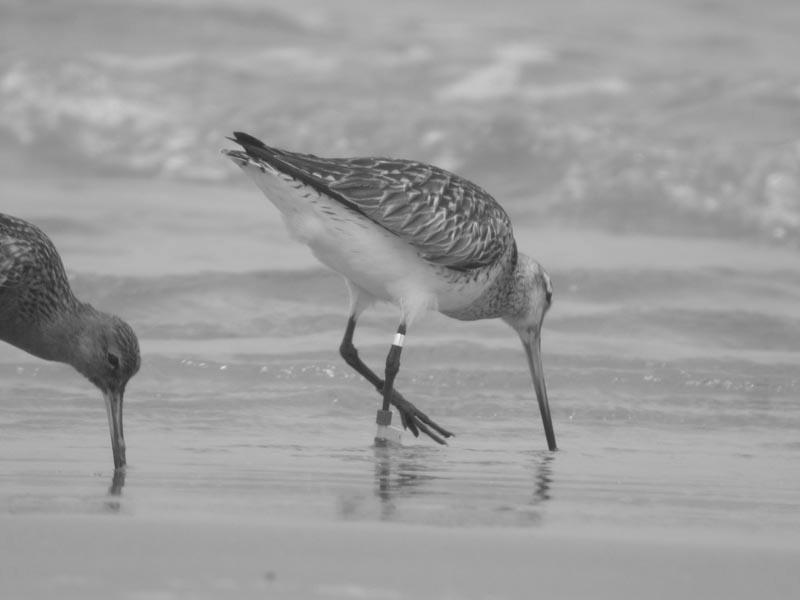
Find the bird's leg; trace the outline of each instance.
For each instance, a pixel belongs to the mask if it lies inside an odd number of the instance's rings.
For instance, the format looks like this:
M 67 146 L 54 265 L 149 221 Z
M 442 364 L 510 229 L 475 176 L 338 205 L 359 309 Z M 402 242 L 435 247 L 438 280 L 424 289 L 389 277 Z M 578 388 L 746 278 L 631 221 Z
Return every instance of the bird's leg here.
M 425 414 L 408 401 L 396 390 L 392 389 L 390 402 L 394 404 L 401 416 L 402 422 L 404 427 L 411 430 L 415 437 L 419 435 L 420 430 L 440 444 L 446 443 L 443 438 L 452 437 L 452 433 L 438 425 Z M 353 343 L 353 337 L 356 324 L 356 315 L 351 315 L 348 321 L 345 333 L 340 346 L 340 353 L 346 363 L 371 383 L 379 393 L 383 394 L 384 386 L 384 381 L 378 376 L 361 360 Z
M 352 315 L 349 318 L 344 336 L 340 345 L 340 353 L 346 363 L 369 381 L 380 392 L 382 392 L 384 383 L 359 357 L 358 352 L 353 343 L 353 339 L 356 322 L 356 317 Z
M 401 354 L 406 332 L 406 325 L 404 321 L 399 325 L 392 344 L 386 359 L 385 373 L 385 377 L 383 389 L 383 411 L 389 411 L 392 397 L 393 387 L 394 381 L 399 370 Z

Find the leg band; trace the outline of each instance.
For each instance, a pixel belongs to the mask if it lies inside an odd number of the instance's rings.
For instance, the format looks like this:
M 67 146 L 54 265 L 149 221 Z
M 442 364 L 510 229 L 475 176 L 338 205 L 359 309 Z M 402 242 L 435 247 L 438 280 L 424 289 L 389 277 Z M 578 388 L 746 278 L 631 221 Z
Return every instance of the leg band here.
M 381 426 L 390 426 L 392 418 L 392 414 L 390 410 L 381 410 L 379 409 L 377 413 L 376 423 Z

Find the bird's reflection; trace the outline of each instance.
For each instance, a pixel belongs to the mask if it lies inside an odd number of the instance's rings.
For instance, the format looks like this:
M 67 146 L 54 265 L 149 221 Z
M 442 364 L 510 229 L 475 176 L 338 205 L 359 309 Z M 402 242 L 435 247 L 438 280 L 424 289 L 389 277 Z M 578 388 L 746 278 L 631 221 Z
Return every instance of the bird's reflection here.
M 555 459 L 555 453 L 549 452 L 537 454 L 534 458 L 533 467 L 532 471 L 534 476 L 533 480 L 534 488 L 530 503 L 530 505 L 537 505 L 551 499 L 550 490 L 553 480 L 553 462 Z
M 490 462 L 482 462 L 469 465 L 470 471 L 460 479 L 457 465 L 444 466 L 440 464 L 441 450 L 424 447 L 377 446 L 373 448 L 375 463 L 375 495 L 380 501 L 380 520 L 392 520 L 398 518 L 397 509 L 399 500 L 416 496 L 441 494 L 443 498 L 464 496 L 455 488 L 466 485 L 471 487 L 475 486 L 475 477 L 491 481 L 494 464 Z M 515 523 L 531 525 L 540 524 L 542 519 L 541 506 L 551 499 L 551 492 L 554 478 L 553 467 L 556 455 L 550 451 L 530 455 L 526 453 L 524 466 L 531 476 L 519 482 L 525 495 L 521 499 L 514 490 L 516 483 L 508 488 L 508 494 L 500 493 L 492 486 L 486 487 L 482 485 L 466 494 L 475 503 L 458 517 L 467 522 L 494 523 L 511 518 Z M 519 503 L 514 502 L 515 495 Z
M 395 500 L 400 497 L 407 496 L 416 493 L 418 488 L 427 481 L 434 479 L 427 466 L 426 457 L 430 458 L 431 449 L 422 447 L 399 447 L 390 445 L 384 446 L 374 445 L 376 494 L 381 502 L 381 520 L 387 520 L 391 519 L 396 510 Z

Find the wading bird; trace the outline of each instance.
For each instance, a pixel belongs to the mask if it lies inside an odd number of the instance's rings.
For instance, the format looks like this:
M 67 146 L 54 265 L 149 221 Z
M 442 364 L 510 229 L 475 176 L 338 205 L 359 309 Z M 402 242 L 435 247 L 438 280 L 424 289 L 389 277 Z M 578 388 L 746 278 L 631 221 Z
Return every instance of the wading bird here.
M 413 161 L 387 158 L 323 158 L 270 147 L 248 134 L 236 132 L 231 139 L 244 149 L 222 151 L 246 172 L 281 213 L 291 235 L 309 246 L 319 261 L 344 276 L 350 295 L 350 313 L 340 351 L 345 361 L 372 384 L 383 396 L 383 407 L 378 412 L 379 432 L 391 422 L 390 404 L 397 406 L 404 426 L 415 434 L 421 431 L 442 444 L 451 434 L 430 419 L 393 388 L 407 327 L 424 310 L 436 310 L 458 320 L 501 318 L 518 333 L 525 350 L 550 451 L 556 448 L 540 353 L 541 326 L 552 299 L 551 278 L 537 262 L 517 251 L 510 220 L 498 203 L 486 192 L 473 183 L 437 167 Z M 359 315 L 375 301 L 390 301 L 400 308 L 400 322 L 386 360 L 384 380 L 362 362 L 352 341 Z
M 102 391 L 106 405 L 115 470 L 123 468 L 127 464 L 123 431 L 123 397 L 127 382 L 139 370 L 140 358 L 137 338 L 131 327 L 118 317 L 98 311 L 90 305 L 79 301 L 72 292 L 59 254 L 50 239 L 37 227 L 23 220 L 0 213 L 0 339 L 42 359 L 70 364 Z

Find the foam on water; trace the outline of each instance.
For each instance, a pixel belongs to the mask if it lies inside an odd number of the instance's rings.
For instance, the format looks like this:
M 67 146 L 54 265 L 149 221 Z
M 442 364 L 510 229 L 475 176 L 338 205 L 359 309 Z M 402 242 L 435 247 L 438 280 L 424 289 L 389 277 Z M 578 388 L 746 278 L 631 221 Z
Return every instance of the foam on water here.
M 448 29 L 433 26 L 451 12 L 431 13 L 425 26 L 397 17 L 392 9 L 374 13 L 372 29 L 361 27 L 357 3 L 334 11 L 322 3 L 307 2 L 297 15 L 243 1 L 223 10 L 208 4 L 189 9 L 181 3 L 146 3 L 126 12 L 132 29 L 118 32 L 119 7 L 78 3 L 69 18 L 91 8 L 90 22 L 74 21 L 79 28 L 102 22 L 107 29 L 87 30 L 86 39 L 62 36 L 45 9 L 16 4 L 1 27 L 15 49 L 0 54 L 0 152 L 23 155 L 9 164 L 95 174 L 118 174 L 198 180 L 238 180 L 239 175 L 215 154 L 231 129 L 246 129 L 276 144 L 326 155 L 371 154 L 406 156 L 442 164 L 480 182 L 516 211 L 535 211 L 539 216 L 618 230 L 764 238 L 796 246 L 800 230 L 800 147 L 797 134 L 798 92 L 792 57 L 800 48 L 783 33 L 797 17 L 780 2 L 754 15 L 744 3 L 727 3 L 724 11 L 689 2 L 669 10 L 647 2 L 648 9 L 620 0 L 598 12 L 590 6 L 571 9 L 508 3 L 507 14 L 519 17 L 499 21 L 470 4 Z M 50 35 L 51 55 L 29 49 L 25 31 Z M 135 45 L 138 25 L 162 23 L 149 37 L 146 53 Z M 165 35 L 171 23 L 181 34 Z

